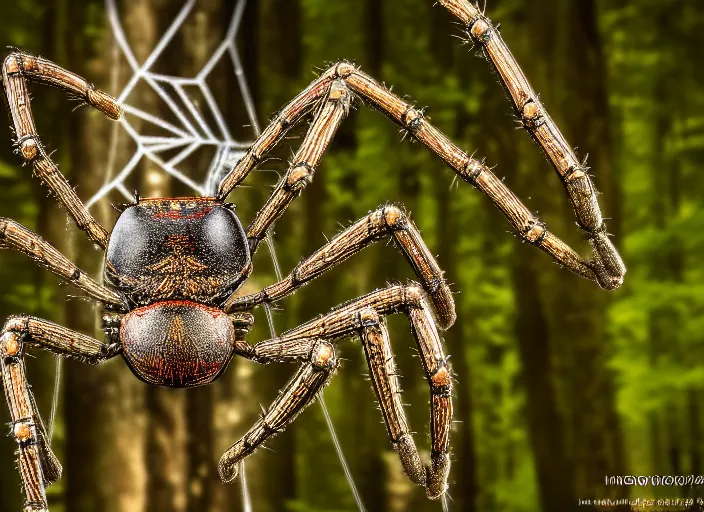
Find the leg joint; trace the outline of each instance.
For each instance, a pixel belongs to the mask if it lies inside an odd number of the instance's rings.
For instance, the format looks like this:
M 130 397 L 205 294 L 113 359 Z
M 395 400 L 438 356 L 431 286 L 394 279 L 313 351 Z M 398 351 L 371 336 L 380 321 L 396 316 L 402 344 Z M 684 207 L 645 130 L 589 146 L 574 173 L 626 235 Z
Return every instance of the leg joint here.
M 12 362 L 18 362 L 22 355 L 24 343 L 23 336 L 29 332 L 29 317 L 11 316 L 7 321 L 3 329 L 0 338 L 0 356 L 4 359 L 8 359 Z
M 4 71 L 8 76 L 17 75 L 22 75 L 24 71 L 23 58 L 23 53 L 18 50 L 14 50 L 4 59 L 3 66 Z
M 468 32 L 476 43 L 483 45 L 487 43 L 491 38 L 494 29 L 490 21 L 483 16 L 481 14 L 469 22 L 468 27 Z
M 14 422 L 12 428 L 12 434 L 20 445 L 25 446 L 36 443 L 36 427 L 31 418 L 24 418 Z
M 545 120 L 541 105 L 533 99 L 529 99 L 524 104 L 520 112 L 522 122 L 525 128 L 533 130 L 544 124 Z
M 391 204 L 383 207 L 382 211 L 383 217 L 387 227 L 392 231 L 402 230 L 406 228 L 408 220 L 408 217 L 404 210 L 398 206 Z
M 401 116 L 401 121 L 404 127 L 409 130 L 413 134 L 415 134 L 420 126 L 424 119 L 424 113 L 422 109 L 417 109 L 410 105 L 406 110 Z
M 465 181 L 473 185 L 475 184 L 478 177 L 483 172 L 485 167 L 483 163 L 472 158 L 468 158 L 467 162 L 461 167 L 460 174 Z
M 536 218 L 529 221 L 525 227 L 523 233 L 521 234 L 524 240 L 534 245 L 539 246 L 541 245 L 548 232 L 547 228 L 545 223 Z
M 334 70 L 334 74 L 336 77 L 344 79 L 350 76 L 356 69 L 350 62 L 346 61 L 342 61 L 332 66 Z
M 21 356 L 22 348 L 23 344 L 21 340 L 21 336 L 16 332 L 12 331 L 6 331 L 0 338 L 0 356 L 4 358 L 17 358 Z
M 299 162 L 293 165 L 287 176 L 285 186 L 286 190 L 292 191 L 298 193 L 302 191 L 306 186 L 312 182 L 312 177 L 315 169 L 308 163 L 303 161 L 304 162 Z
M 407 307 L 419 309 L 425 307 L 425 293 L 421 285 L 415 283 L 410 285 L 404 286 L 403 290 L 404 292 L 404 302 Z
M 17 140 L 16 146 L 17 144 L 18 151 L 25 161 L 30 162 L 34 161 L 41 153 L 41 145 L 36 135 L 28 134 Z
M 333 370 L 337 365 L 337 360 L 334 347 L 329 341 L 321 340 L 314 344 L 310 354 L 310 361 L 314 368 L 318 370 L 329 371 Z
M 447 358 L 443 359 L 438 359 L 434 373 L 428 377 L 431 389 L 431 394 L 436 395 L 450 395 L 452 388 L 452 376 L 451 371 L 447 364 Z
M 364 307 L 358 311 L 358 317 L 359 323 L 361 328 L 370 328 L 379 327 L 381 323 L 381 319 L 379 314 L 374 308 L 370 307 Z
M 562 177 L 563 181 L 567 183 L 581 179 L 587 178 L 587 168 L 581 165 L 574 165 L 569 167 Z

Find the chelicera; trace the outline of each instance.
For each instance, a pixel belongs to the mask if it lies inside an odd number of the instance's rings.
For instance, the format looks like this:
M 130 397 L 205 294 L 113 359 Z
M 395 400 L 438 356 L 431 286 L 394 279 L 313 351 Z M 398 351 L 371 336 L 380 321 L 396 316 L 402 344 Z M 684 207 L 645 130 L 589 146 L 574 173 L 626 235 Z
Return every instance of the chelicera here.
M 28 82 L 48 83 L 76 96 L 114 120 L 122 114 L 117 101 L 76 75 L 44 59 L 15 51 L 3 63 L 3 83 L 15 130 L 17 150 L 59 200 L 78 225 L 106 254 L 105 285 L 96 282 L 38 235 L 9 219 L 0 219 L 0 245 L 27 254 L 105 306 L 105 342 L 32 316 L 14 316 L 7 320 L 0 337 L 0 368 L 12 419 L 12 433 L 18 442 L 19 466 L 27 498 L 26 511 L 47 510 L 45 487 L 60 477 L 61 467 L 54 455 L 26 379 L 24 357 L 32 345 L 95 365 L 120 354 L 138 378 L 152 385 L 174 387 L 205 385 L 217 379 L 234 355 L 260 363 L 297 362 L 300 369 L 255 425 L 221 457 L 218 471 L 225 482 L 235 479 L 239 463 L 270 437 L 284 429 L 315 398 L 337 369 L 336 342 L 347 337 L 360 339 L 390 439 L 410 480 L 425 487 L 430 499 L 445 494 L 450 467 L 450 434 L 452 422 L 452 374 L 439 332 L 455 323 L 455 303 L 440 267 L 407 214 L 396 205 L 382 205 L 346 229 L 298 264 L 285 279 L 250 295 L 237 294 L 252 271 L 251 257 L 273 224 L 312 179 L 325 150 L 357 95 L 383 113 L 441 158 L 463 179 L 487 195 L 507 218 L 521 238 L 549 254 L 559 264 L 609 290 L 620 286 L 626 268 L 608 237 L 590 177 L 540 102 L 489 18 L 465 0 L 439 0 L 465 25 L 469 37 L 482 49 L 504 85 L 523 124 L 554 165 L 573 204 L 578 223 L 593 248 L 593 259 L 584 259 L 550 232 L 484 163 L 472 158 L 429 122 L 420 111 L 347 62 L 336 63 L 284 107 L 220 184 L 216 197 L 138 199 L 124 209 L 110 233 L 94 219 L 43 148 L 32 118 Z M 245 339 L 253 321 L 253 308 L 285 299 L 308 282 L 373 243 L 391 237 L 417 275 L 417 283 L 389 286 L 348 302 L 277 337 L 252 344 Z M 414 443 L 401 400 L 385 316 L 396 313 L 406 314 L 420 353 L 430 395 L 430 461 L 425 463 Z M 289 130 L 312 112 L 313 121 L 289 169 L 245 230 L 227 198 Z

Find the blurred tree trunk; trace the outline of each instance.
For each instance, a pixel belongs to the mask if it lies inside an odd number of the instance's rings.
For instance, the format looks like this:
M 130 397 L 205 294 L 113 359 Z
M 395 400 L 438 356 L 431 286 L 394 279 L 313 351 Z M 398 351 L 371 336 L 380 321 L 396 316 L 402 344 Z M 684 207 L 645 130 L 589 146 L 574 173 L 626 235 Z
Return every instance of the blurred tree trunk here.
M 592 283 L 556 271 L 539 251 L 532 250 L 524 257 L 516 256 L 514 269 L 518 311 L 516 325 L 528 398 L 528 417 L 543 511 L 564 511 L 576 508 L 577 497 L 597 494 L 616 498 L 625 490 L 618 488 L 603 489 L 604 474 L 622 474 L 623 464 L 612 382 L 604 333 L 606 294 Z M 531 28 L 517 54 L 519 62 L 535 64 L 526 68 L 528 75 L 545 94 L 543 99 L 569 141 L 579 141 L 580 147 L 594 149 L 598 186 L 610 193 L 613 178 L 609 135 L 606 126 L 609 108 L 605 88 L 606 78 L 594 2 L 542 3 L 540 9 L 529 9 L 527 27 Z M 527 147 L 525 137 L 522 142 L 526 153 L 523 157 L 526 178 L 519 180 L 521 194 L 549 206 L 540 212 L 551 228 L 571 244 L 580 243 L 574 232 L 571 208 L 553 199 L 564 195 L 562 188 L 551 178 L 534 145 Z M 537 32 L 546 37 L 535 38 Z M 560 27 L 556 32 L 548 27 Z
M 656 229 L 663 233 L 681 218 L 682 191 L 680 162 L 672 157 L 672 149 L 682 142 L 677 140 L 679 134 L 676 126 L 686 112 L 680 112 L 682 99 L 686 94 L 679 80 L 664 70 L 656 69 L 651 100 L 657 106 L 654 111 L 653 181 L 656 192 L 652 197 L 652 219 Z M 663 407 L 651 414 L 651 435 L 653 440 L 654 462 L 660 464 L 669 475 L 687 474 L 700 466 L 699 440 L 699 406 L 697 398 L 697 387 L 689 385 L 683 395 L 675 394 L 669 395 Z M 678 333 L 678 328 L 683 322 L 683 311 L 675 302 L 661 302 L 652 308 L 648 322 L 650 363 L 657 366 L 667 354 L 684 367 L 688 367 L 691 356 L 688 346 Z M 684 284 L 686 270 L 682 239 L 673 236 L 663 249 L 654 253 L 650 267 L 650 278 L 655 282 L 675 288 Z M 666 34 L 677 26 L 679 14 L 661 6 L 656 9 L 659 21 L 654 29 L 660 35 Z
M 571 368 L 562 378 L 569 382 L 571 387 L 563 385 L 561 389 L 570 389 L 566 401 L 570 403 L 571 447 L 575 465 L 576 491 L 579 496 L 598 494 L 613 498 L 627 497 L 627 489 L 617 486 L 603 488 L 604 475 L 624 474 L 624 465 L 620 425 L 615 408 L 615 392 L 612 372 L 608 367 L 611 353 L 605 328 L 607 307 L 613 298 L 590 282 L 579 279 L 575 286 L 564 290 L 565 296 L 558 296 L 557 304 L 562 306 L 553 309 L 558 318 L 564 319 L 565 323 L 557 326 L 556 348 L 571 354 Z M 559 6 L 565 19 L 558 34 L 558 40 L 553 47 L 562 48 L 564 53 L 557 54 L 557 71 L 569 68 L 579 69 L 579 73 L 563 73 L 563 87 L 556 88 L 559 105 L 558 118 L 563 120 L 563 129 L 567 139 L 580 146 L 583 157 L 590 151 L 592 164 L 595 171 L 595 185 L 603 194 L 601 204 L 607 218 L 615 215 L 613 198 L 618 196 L 613 162 L 614 158 L 610 126 L 611 120 L 607 84 L 606 65 L 599 28 L 595 0 L 574 0 L 569 3 L 560 2 Z M 607 222 L 616 234 L 620 232 L 617 220 Z M 572 225 L 571 220 L 563 224 L 566 230 Z
M 66 363 L 64 403 L 66 436 L 65 476 L 67 509 L 76 512 L 99 510 L 109 512 L 137 512 L 145 508 L 147 475 L 144 466 L 144 449 L 146 441 L 144 406 L 144 385 L 135 378 L 118 358 L 95 368 L 72 362 Z M 62 64 L 95 82 L 98 87 L 110 90 L 109 75 L 111 63 L 106 57 L 109 38 L 103 29 L 102 2 L 95 0 L 90 7 L 82 3 L 67 4 L 72 25 L 66 26 L 64 36 L 69 42 L 69 59 Z M 96 111 L 84 111 L 69 118 L 70 130 L 74 135 L 70 149 L 73 182 L 82 197 L 87 197 L 102 184 L 110 132 L 109 122 Z M 67 326 L 103 338 L 97 327 L 96 309 L 78 301 L 72 301 L 67 308 Z M 74 258 L 78 265 L 95 277 L 100 275 L 102 255 L 95 251 L 82 233 L 76 233 Z M 109 230 L 115 218 L 99 214 L 98 219 Z M 93 27 L 102 37 L 90 36 L 91 32 L 85 28 L 76 31 L 74 27 Z

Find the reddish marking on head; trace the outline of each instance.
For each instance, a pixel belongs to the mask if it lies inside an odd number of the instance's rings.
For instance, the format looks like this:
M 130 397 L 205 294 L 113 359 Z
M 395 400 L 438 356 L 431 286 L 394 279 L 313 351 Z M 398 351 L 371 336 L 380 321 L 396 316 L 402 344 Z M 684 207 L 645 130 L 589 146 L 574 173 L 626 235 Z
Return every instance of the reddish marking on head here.
M 158 212 L 154 214 L 154 218 L 177 219 L 199 219 L 205 217 L 211 209 L 206 209 L 194 212 L 189 212 L 185 209 L 181 210 L 174 210 L 164 211 Z
M 159 219 L 198 219 L 202 218 L 210 212 L 218 203 L 217 199 L 213 197 L 178 197 L 174 198 L 150 198 L 140 200 L 140 204 L 146 206 L 153 211 L 153 217 Z
M 209 313 L 213 318 L 217 318 L 221 316 L 228 316 L 225 312 L 216 308 L 191 301 L 185 300 L 169 300 L 167 301 L 162 301 L 153 303 L 133 310 L 131 314 L 141 315 L 153 309 L 160 309 L 166 307 L 192 307 Z

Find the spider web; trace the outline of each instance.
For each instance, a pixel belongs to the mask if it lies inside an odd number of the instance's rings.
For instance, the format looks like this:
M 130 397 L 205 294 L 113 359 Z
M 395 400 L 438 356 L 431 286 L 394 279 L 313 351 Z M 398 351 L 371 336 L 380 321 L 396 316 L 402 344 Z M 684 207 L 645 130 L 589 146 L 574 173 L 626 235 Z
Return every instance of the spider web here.
M 117 173 L 108 172 L 105 184 L 86 202 L 89 208 L 115 190 L 131 201 L 134 196 L 124 184 L 142 160 L 146 159 L 198 195 L 214 195 L 219 180 L 239 159 L 252 142 L 234 139 L 207 80 L 218 63 L 223 59 L 230 59 L 254 137 L 259 136 L 260 129 L 236 44 L 236 37 L 246 2 L 241 0 L 236 5 L 225 37 L 198 73 L 191 77 L 174 76 L 154 72 L 153 68 L 187 19 L 196 4 L 195 0 L 187 1 L 144 62 L 140 64 L 123 30 L 115 0 L 106 0 L 108 17 L 116 42 L 133 74 L 117 96 L 126 114 L 118 122 L 136 145 L 136 149 L 131 157 Z M 146 84 L 166 106 L 176 122 L 170 122 L 155 114 L 130 105 L 131 95 L 140 83 Z M 201 148 L 208 148 L 213 155 L 210 166 L 201 182 L 191 177 L 181 167 L 191 155 Z M 187 91 L 196 89 L 204 101 L 199 101 Z M 157 132 L 160 135 L 146 135 L 140 132 Z
M 125 112 L 119 125 L 135 144 L 135 149 L 128 161 L 115 173 L 115 163 L 117 131 L 113 132 L 104 183 L 86 203 L 89 209 L 116 191 L 130 201 L 135 199 L 128 186 L 128 179 L 145 159 L 189 189 L 196 195 L 211 196 L 215 194 L 220 180 L 234 166 L 261 131 L 237 47 L 236 38 L 247 0 L 239 0 L 235 6 L 225 37 L 210 55 L 203 67 L 191 77 L 176 76 L 155 72 L 154 68 L 196 5 L 196 0 L 186 1 L 144 62 L 140 64 L 124 32 L 115 0 L 106 0 L 107 15 L 116 42 L 132 73 L 117 97 Z M 230 61 L 253 136 L 252 140 L 235 140 L 207 79 L 222 60 Z M 136 87 L 145 84 L 167 108 L 172 120 L 129 104 Z M 321 393 L 319 402 L 322 408 L 331 437 L 355 500 L 360 512 L 365 510 L 341 448 Z M 211 155 L 208 170 L 202 178 L 190 176 L 185 169 L 187 159 L 195 153 L 207 149 Z M 252 505 L 243 461 L 239 470 L 244 511 L 252 512 Z M 282 278 L 273 240 L 267 232 L 266 241 L 278 281 Z M 265 308 L 272 337 L 277 336 L 271 310 Z M 200 102 L 188 91 L 198 91 Z

